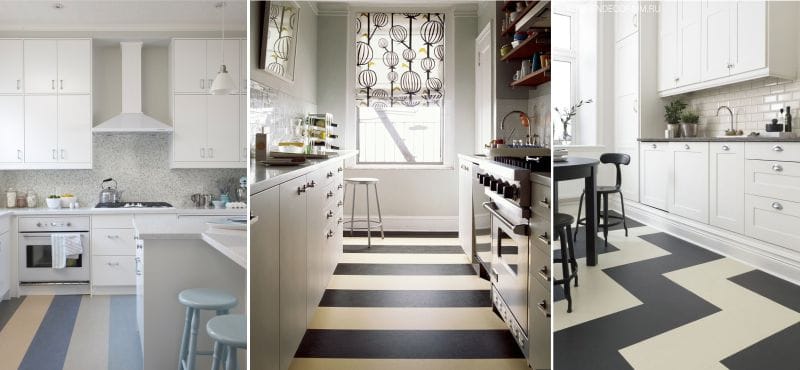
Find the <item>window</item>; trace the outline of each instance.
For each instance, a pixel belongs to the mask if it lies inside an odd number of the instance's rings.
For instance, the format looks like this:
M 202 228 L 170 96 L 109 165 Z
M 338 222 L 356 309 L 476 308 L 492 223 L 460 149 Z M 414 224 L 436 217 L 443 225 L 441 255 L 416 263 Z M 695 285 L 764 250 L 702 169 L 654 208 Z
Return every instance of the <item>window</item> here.
M 576 35 L 576 13 L 565 9 L 554 9 L 551 17 L 552 31 L 552 80 L 560 82 L 552 85 L 551 101 L 553 106 L 562 109 L 571 107 L 576 101 L 577 68 Z M 554 127 L 553 138 L 557 143 L 563 135 L 563 127 L 560 122 L 558 113 L 553 112 L 553 121 Z M 569 128 L 569 134 L 574 137 L 575 135 L 574 129 L 576 125 L 573 118 L 573 123 Z
M 355 17 L 354 28 L 356 34 L 354 51 L 356 66 L 355 74 L 358 164 L 443 164 L 444 103 L 445 83 L 444 78 L 445 22 L 443 13 L 360 13 Z

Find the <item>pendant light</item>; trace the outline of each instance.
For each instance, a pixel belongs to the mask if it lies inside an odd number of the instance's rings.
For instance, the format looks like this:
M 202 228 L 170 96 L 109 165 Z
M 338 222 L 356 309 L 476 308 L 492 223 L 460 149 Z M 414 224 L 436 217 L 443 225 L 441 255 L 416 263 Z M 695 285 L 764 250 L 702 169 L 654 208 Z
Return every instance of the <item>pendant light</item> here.
M 222 38 L 221 42 L 222 58 L 222 63 L 219 69 L 218 73 L 213 82 L 210 89 L 210 93 L 216 95 L 226 95 L 234 93 L 236 89 L 232 78 L 228 72 L 225 63 L 225 9 L 226 5 L 224 1 L 216 5 L 222 9 Z

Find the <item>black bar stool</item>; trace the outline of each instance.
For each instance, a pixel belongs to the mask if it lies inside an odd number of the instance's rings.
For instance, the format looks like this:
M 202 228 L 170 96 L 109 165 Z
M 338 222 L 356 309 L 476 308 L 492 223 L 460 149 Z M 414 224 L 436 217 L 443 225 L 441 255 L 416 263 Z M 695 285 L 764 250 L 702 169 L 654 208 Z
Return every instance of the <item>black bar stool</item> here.
M 621 192 L 622 173 L 620 165 L 629 165 L 630 161 L 630 156 L 622 153 L 605 153 L 600 156 L 600 162 L 606 164 L 614 164 L 616 168 L 616 184 L 612 186 L 597 186 L 597 201 L 598 219 L 603 221 L 598 223 L 598 227 L 603 228 L 604 240 L 606 249 L 608 245 L 607 239 L 609 227 L 623 223 L 626 238 L 628 235 L 628 231 L 626 223 L 623 194 Z M 622 217 L 608 214 L 608 195 L 614 193 L 618 193 L 620 198 Z M 577 226 L 582 225 L 586 226 L 586 219 L 581 217 L 581 209 L 584 199 L 585 189 L 580 198 L 579 205 Z M 573 240 L 577 240 L 578 229 L 576 225 L 576 229 L 574 233 Z M 620 221 L 609 223 L 609 218 Z M 601 199 L 602 201 L 602 209 L 601 206 Z
M 554 285 L 563 285 L 565 296 L 568 302 L 568 313 L 572 312 L 572 301 L 570 283 L 571 280 L 575 279 L 575 287 L 578 287 L 577 265 L 574 248 L 573 240 L 569 237 L 572 233 L 571 226 L 575 220 L 572 216 L 567 214 L 557 213 L 554 217 L 554 228 L 560 239 L 560 258 L 555 258 L 553 263 L 561 263 L 562 269 L 562 279 L 557 279 L 553 281 Z

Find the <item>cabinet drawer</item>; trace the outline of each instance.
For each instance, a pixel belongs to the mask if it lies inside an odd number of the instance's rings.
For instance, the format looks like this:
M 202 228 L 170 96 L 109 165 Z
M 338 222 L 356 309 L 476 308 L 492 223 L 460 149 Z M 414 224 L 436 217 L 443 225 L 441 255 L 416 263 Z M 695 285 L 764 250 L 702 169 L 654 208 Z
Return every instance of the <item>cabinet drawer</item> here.
M 135 254 L 135 241 L 134 239 L 135 229 L 95 229 L 92 233 L 92 250 L 94 255 L 129 255 L 131 256 Z
M 745 155 L 746 159 L 757 159 L 783 161 L 796 161 L 800 162 L 800 143 L 786 142 L 749 142 L 745 144 Z
M 745 192 L 749 194 L 786 200 L 800 202 L 800 163 L 790 162 L 755 160 L 747 160 L 745 164 Z
M 92 284 L 95 286 L 128 286 L 135 285 L 135 260 L 133 256 L 95 256 L 92 260 Z
M 102 215 L 92 216 L 92 228 L 106 228 L 123 229 L 127 228 L 132 229 L 134 228 L 133 221 L 133 215 L 129 214 L 124 215 Z
M 529 315 L 529 322 L 531 327 L 529 329 L 529 360 L 532 364 L 534 369 L 550 369 L 551 333 L 551 298 L 549 286 L 549 282 L 546 286 L 538 283 L 531 283 L 531 287 Z
M 544 253 L 549 254 L 551 249 L 551 225 L 549 220 L 538 214 L 533 214 L 532 225 L 530 240 L 532 240 L 532 244 Z
M 800 210 L 800 203 L 765 197 L 761 197 L 747 194 L 745 198 L 745 235 L 781 246 L 796 252 L 800 252 Z
M 549 254 L 539 248 L 531 248 L 530 273 L 536 281 L 546 286 L 550 286 L 552 275 L 551 266 L 552 262 Z
M 533 208 L 533 212 L 542 216 L 548 219 L 550 218 L 551 200 L 551 188 L 549 187 L 534 183 L 532 193 L 532 198 L 531 200 Z

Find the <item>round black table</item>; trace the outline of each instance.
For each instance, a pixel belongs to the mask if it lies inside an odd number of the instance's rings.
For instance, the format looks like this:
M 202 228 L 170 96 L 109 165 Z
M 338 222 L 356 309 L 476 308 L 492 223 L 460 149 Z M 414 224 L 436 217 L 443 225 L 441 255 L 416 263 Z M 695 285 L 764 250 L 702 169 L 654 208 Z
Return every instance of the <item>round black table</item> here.
M 585 181 L 585 195 L 586 225 L 585 229 L 586 237 L 586 259 L 587 265 L 592 266 L 597 264 L 596 242 L 597 224 L 596 193 L 596 177 L 599 160 L 591 158 L 573 157 L 568 157 L 567 161 L 559 162 L 553 161 L 553 204 L 554 213 L 558 213 L 558 182 L 583 178 Z

